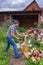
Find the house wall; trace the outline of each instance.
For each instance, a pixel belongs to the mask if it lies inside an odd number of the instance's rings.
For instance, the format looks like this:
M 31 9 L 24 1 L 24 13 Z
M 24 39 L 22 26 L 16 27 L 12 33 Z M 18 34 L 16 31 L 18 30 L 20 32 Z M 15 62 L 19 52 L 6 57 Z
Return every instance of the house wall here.
M 42 10 L 42 14 L 41 14 L 43 18 L 43 8 L 40 10 Z
M 5 22 L 10 19 L 11 21 L 11 14 L 5 14 L 3 15 L 4 17 L 3 22 Z
M 43 21 L 43 9 L 41 9 L 42 13 L 38 15 L 38 22 L 40 25 Z
M 4 23 L 4 15 L 2 14 L 0 14 L 0 25 L 3 21 Z
M 38 25 L 34 25 L 38 23 L 38 15 L 12 15 L 12 19 L 16 19 L 20 21 L 20 26 L 26 28 L 32 27 L 36 27 Z
M 20 15 L 8 14 L 3 14 L 5 15 L 0 15 L 1 22 L 6 22 L 9 18 L 10 20 L 13 19 L 13 20 L 16 19 L 20 21 L 20 26 L 25 28 L 34 27 L 37 25 L 34 25 L 34 23 L 38 23 L 40 20 L 40 15 L 39 14 L 35 15 L 37 14 L 33 15 L 28 15 L 30 14 L 26 15 Z

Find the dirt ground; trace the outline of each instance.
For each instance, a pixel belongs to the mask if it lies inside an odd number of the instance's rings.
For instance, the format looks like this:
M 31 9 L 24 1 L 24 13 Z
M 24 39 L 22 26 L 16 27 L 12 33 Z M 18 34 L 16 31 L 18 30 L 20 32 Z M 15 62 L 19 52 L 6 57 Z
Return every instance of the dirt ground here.
M 8 65 L 27 65 L 25 64 L 24 55 L 21 57 L 17 59 L 16 60 L 12 54 L 10 54 L 10 61 Z

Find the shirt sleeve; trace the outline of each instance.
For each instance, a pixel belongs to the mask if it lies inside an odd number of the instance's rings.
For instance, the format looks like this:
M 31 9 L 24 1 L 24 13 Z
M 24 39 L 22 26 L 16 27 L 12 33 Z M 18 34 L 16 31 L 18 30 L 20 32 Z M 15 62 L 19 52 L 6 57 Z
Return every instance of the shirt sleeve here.
M 10 34 L 11 32 L 14 33 L 14 28 L 11 28 L 10 30 Z

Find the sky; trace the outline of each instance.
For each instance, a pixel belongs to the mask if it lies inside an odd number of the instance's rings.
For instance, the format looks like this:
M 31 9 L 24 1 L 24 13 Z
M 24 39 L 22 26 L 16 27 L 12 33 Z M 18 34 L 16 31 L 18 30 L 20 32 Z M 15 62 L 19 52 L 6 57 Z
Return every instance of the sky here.
M 11 10 L 22 10 L 26 8 L 28 4 L 29 5 L 33 0 L 0 0 L 0 11 L 4 11 Z M 36 1 L 40 7 L 43 7 L 43 0 L 36 0 Z

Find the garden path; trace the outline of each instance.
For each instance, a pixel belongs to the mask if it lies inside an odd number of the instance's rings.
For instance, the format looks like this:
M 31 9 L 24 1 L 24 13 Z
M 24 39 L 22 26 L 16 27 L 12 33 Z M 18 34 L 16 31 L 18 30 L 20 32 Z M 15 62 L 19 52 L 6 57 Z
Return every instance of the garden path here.
M 15 59 L 12 54 L 10 56 L 10 61 L 8 65 L 26 65 L 25 63 L 24 54 L 21 58 Z

